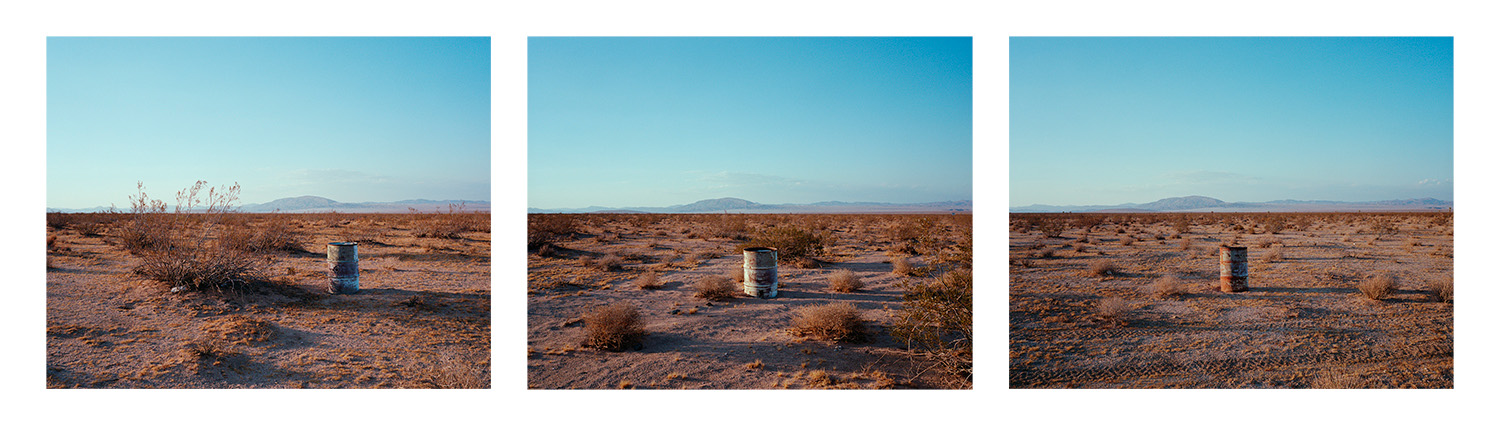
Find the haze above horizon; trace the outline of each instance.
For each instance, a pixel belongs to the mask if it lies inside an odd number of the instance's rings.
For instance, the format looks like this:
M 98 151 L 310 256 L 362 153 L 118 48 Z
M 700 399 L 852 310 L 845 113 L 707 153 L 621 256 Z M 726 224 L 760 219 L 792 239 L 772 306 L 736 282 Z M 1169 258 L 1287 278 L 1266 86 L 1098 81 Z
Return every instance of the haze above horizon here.
M 47 207 L 88 208 L 113 204 L 126 208 L 139 180 L 152 198 L 174 203 L 175 193 L 202 179 L 212 186 L 241 185 L 240 204 L 262 203 L 281 198 L 311 195 L 346 202 L 388 202 L 414 199 L 490 201 L 490 47 L 489 38 L 397 37 L 50 37 L 47 42 Z
M 661 207 L 726 197 L 773 203 L 840 201 L 911 203 L 972 199 L 972 49 L 971 38 L 762 38 L 740 37 L 692 38 L 567 38 L 535 37 L 528 39 L 528 208 Z
M 1287 200 L 1377 201 L 1417 198 L 1453 199 L 1453 38 L 1085 38 L 1019 37 L 1010 39 L 1010 208 L 1031 205 L 1110 205 L 1192 195 L 1209 196 L 1231 202 Z

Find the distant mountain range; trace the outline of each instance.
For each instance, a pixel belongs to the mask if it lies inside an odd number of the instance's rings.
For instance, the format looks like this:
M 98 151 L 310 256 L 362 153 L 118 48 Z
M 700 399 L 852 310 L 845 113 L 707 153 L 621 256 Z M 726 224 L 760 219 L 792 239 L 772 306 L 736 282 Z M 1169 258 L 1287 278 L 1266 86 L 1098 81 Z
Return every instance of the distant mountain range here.
M 528 213 L 787 213 L 972 213 L 973 205 L 971 200 L 902 204 L 893 203 L 828 201 L 805 204 L 763 204 L 737 198 L 728 197 L 724 198 L 701 200 L 694 203 L 664 207 L 609 207 L 593 206 L 582 208 L 548 209 L 528 208 Z
M 1333 212 L 1356 211 L 1421 211 L 1448 210 L 1453 207 L 1453 202 L 1429 198 L 1361 202 L 1351 202 L 1320 200 L 1307 201 L 1295 200 L 1279 200 L 1264 202 L 1227 202 L 1206 196 L 1185 196 L 1168 198 L 1142 204 L 1126 203 L 1115 205 L 1086 205 L 1078 206 L 1034 205 L 1010 208 L 1010 212 L 1024 213 L 1031 212 L 1208 212 L 1212 211 L 1227 212 Z
M 418 199 L 389 202 L 373 202 L 345 203 L 318 196 L 299 196 L 301 197 L 283 198 L 261 204 L 245 204 L 235 209 L 240 212 L 251 213 L 318 213 L 333 212 L 356 213 L 405 213 L 413 209 L 426 213 L 450 211 L 450 203 L 456 210 L 462 204 L 461 212 L 489 212 L 491 204 L 487 201 L 439 200 Z M 108 211 L 110 207 L 98 207 L 82 209 L 50 208 L 46 212 L 99 212 Z M 118 211 L 128 212 L 130 208 L 117 208 Z

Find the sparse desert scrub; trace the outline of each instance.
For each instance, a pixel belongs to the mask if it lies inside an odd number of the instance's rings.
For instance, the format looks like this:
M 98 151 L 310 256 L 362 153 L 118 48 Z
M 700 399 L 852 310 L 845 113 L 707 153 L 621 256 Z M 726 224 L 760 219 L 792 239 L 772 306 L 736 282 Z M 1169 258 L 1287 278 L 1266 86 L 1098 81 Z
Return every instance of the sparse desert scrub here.
M 852 304 L 844 303 L 829 304 L 805 307 L 801 308 L 793 319 L 788 332 L 795 336 L 802 336 L 834 341 L 855 342 L 862 342 L 868 339 L 864 322 L 856 308 Z
M 647 334 L 641 321 L 639 313 L 635 306 L 625 303 L 616 304 L 598 307 L 584 317 L 585 336 L 581 346 L 611 351 L 622 351 L 628 348 L 638 348 Z
M 790 260 L 802 258 L 810 258 L 822 254 L 830 241 L 821 235 L 795 227 L 786 226 L 761 229 L 748 241 L 740 245 L 740 249 L 756 247 L 769 247 L 777 249 L 778 258 Z
M 846 293 L 857 291 L 864 288 L 865 284 L 859 277 L 850 270 L 845 269 L 834 271 L 828 278 L 828 288 L 833 291 Z
M 735 285 L 729 278 L 720 276 L 708 276 L 699 279 L 694 283 L 695 291 L 694 296 L 706 299 L 712 301 L 726 301 L 736 296 Z
M 228 247 L 244 251 L 259 253 L 275 251 L 298 252 L 306 252 L 305 248 L 297 241 L 293 233 L 282 221 L 275 219 L 263 220 L 263 224 L 259 229 L 246 224 L 226 224 L 222 239 Z
M 1387 274 L 1379 274 L 1366 279 L 1357 284 L 1357 288 L 1365 297 L 1375 300 L 1382 300 L 1395 292 L 1399 286 L 1398 281 L 1393 277 Z
M 534 249 L 544 244 L 558 241 L 562 238 L 569 237 L 576 233 L 576 216 L 569 214 L 528 214 L 528 249 Z M 595 238 L 602 238 L 602 235 Z

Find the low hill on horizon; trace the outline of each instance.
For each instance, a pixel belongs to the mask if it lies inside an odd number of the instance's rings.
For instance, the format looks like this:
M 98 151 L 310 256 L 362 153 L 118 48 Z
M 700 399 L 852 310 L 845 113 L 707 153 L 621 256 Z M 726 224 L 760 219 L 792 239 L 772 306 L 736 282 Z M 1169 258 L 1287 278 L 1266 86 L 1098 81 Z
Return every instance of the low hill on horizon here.
M 1115 205 L 1047 205 L 1037 204 L 1020 207 L 1011 207 L 1010 212 L 1022 213 L 1041 212 L 1108 212 L 1112 213 L 1131 212 L 1340 212 L 1363 211 L 1443 211 L 1452 209 L 1454 202 L 1428 198 L 1420 198 L 1359 202 L 1351 202 L 1320 200 L 1313 201 L 1281 200 L 1262 202 L 1226 202 L 1215 198 L 1194 195 L 1194 196 L 1173 197 L 1142 204 L 1126 203 Z
M 807 204 L 764 204 L 738 198 L 725 197 L 714 199 L 706 199 L 691 203 L 664 207 L 607 207 L 593 206 L 581 208 L 546 209 L 532 207 L 527 209 L 528 213 L 890 213 L 894 214 L 911 213 L 972 213 L 973 205 L 971 200 L 918 203 L 891 203 L 826 201 Z

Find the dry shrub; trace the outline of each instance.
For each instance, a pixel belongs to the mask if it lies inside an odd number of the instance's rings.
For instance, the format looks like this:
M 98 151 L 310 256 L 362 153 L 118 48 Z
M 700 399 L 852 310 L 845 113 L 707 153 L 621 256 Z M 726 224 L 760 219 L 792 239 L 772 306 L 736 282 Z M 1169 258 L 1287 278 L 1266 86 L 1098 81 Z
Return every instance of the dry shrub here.
M 1380 274 L 1361 281 L 1357 286 L 1359 290 L 1365 297 L 1375 300 L 1382 300 L 1395 292 L 1398 288 L 1398 283 L 1395 278 L 1387 274 Z
M 662 288 L 662 284 L 656 271 L 645 271 L 640 277 L 635 280 L 635 285 L 640 289 L 649 290 Z
M 1115 297 L 1107 297 L 1100 300 L 1095 308 L 1096 315 L 1102 320 L 1110 323 L 1119 324 L 1123 324 L 1127 318 L 1131 308 L 1129 304 L 1123 298 Z
M 845 293 L 852 292 L 865 288 L 864 282 L 850 270 L 844 269 L 833 272 L 828 279 L 828 286 L 830 290 L 837 292 L 843 292 Z
M 1188 285 L 1173 275 L 1166 275 L 1146 286 L 1145 293 L 1158 298 L 1179 297 L 1191 293 Z
M 1126 246 L 1132 246 L 1136 242 L 1135 238 L 1128 236 L 1124 236 L 1126 237 L 1121 237 L 1119 241 L 1121 245 Z
M 1073 245 L 1073 250 L 1078 253 L 1082 253 L 1087 251 L 1087 247 L 1086 244 L 1081 243 L 1077 243 Z
M 1120 270 L 1113 262 L 1104 260 L 1099 260 L 1091 263 L 1088 270 L 1088 275 L 1100 277 L 1120 274 Z
M 223 240 L 228 247 L 240 250 L 259 253 L 275 251 L 282 251 L 300 253 L 307 251 L 296 239 L 290 229 L 283 223 L 277 220 L 268 220 L 263 227 L 257 229 L 247 225 L 240 225 L 226 226 L 226 230 L 223 235 Z
M 967 380 L 972 378 L 973 302 L 973 280 L 971 271 L 960 269 L 946 273 L 938 279 L 923 283 L 903 282 L 904 290 L 902 308 L 897 312 L 891 327 L 891 333 L 898 340 L 906 344 L 907 348 L 925 352 L 949 373 Z
M 583 347 L 588 347 L 611 351 L 622 351 L 628 348 L 640 349 L 647 333 L 640 319 L 639 313 L 634 306 L 626 303 L 618 303 L 611 305 L 598 307 L 584 317 L 585 329 L 585 337 L 582 343 Z
M 695 297 L 704 298 L 711 301 L 726 301 L 734 297 L 736 293 L 735 288 L 735 283 L 726 277 L 720 276 L 710 276 L 698 279 L 695 283 Z
M 1186 251 L 1191 250 L 1193 245 L 1191 239 L 1187 238 L 1182 238 L 1179 244 L 1179 251 Z
M 1281 261 L 1285 259 L 1284 250 L 1283 246 L 1279 244 L 1276 244 L 1262 257 L 1263 261 L 1269 263 Z
M 891 262 L 893 266 L 892 273 L 903 276 L 908 276 L 912 275 L 915 269 L 911 263 L 906 257 L 892 259 Z
M 1446 279 L 1433 280 L 1429 281 L 1426 286 L 1426 290 L 1429 297 L 1432 301 L 1447 302 L 1453 301 L 1453 292 L 1454 284 L 1452 278 L 1444 278 Z
M 580 259 L 580 263 L 585 266 L 594 268 L 594 269 L 607 272 L 619 270 L 623 268 L 623 258 L 615 254 L 608 254 L 598 258 L 594 258 L 590 256 L 586 256 Z
M 146 240 L 137 244 L 141 262 L 133 268 L 133 274 L 174 287 L 174 291 L 191 290 L 237 291 L 263 280 L 263 268 L 265 261 L 222 240 L 212 240 L 214 232 L 223 226 L 223 216 L 231 211 L 232 205 L 237 199 L 239 188 L 238 184 L 223 189 L 207 188 L 205 197 L 199 197 L 207 183 L 199 180 L 195 185 L 177 193 L 178 204 L 175 214 L 164 214 L 165 204 L 147 197 L 142 186 L 137 184 L 141 194 L 132 197 L 134 212 L 126 230 L 141 233 L 137 238 Z M 199 217 L 197 225 L 189 226 L 186 222 L 187 217 Z M 180 240 L 173 237 L 172 232 L 180 232 L 185 236 Z M 190 210 L 199 210 L 203 214 L 185 214 Z
M 830 240 L 824 236 L 794 227 L 783 226 L 765 229 L 760 231 L 748 241 L 741 244 L 739 248 L 766 247 L 776 248 L 779 258 L 793 259 L 818 255 L 822 254 Z
M 802 336 L 834 341 L 853 342 L 862 342 L 868 339 L 864 322 L 860 317 L 858 310 L 851 304 L 845 303 L 830 304 L 804 307 L 798 310 L 798 314 L 793 318 L 792 325 L 788 332 L 795 336 Z

